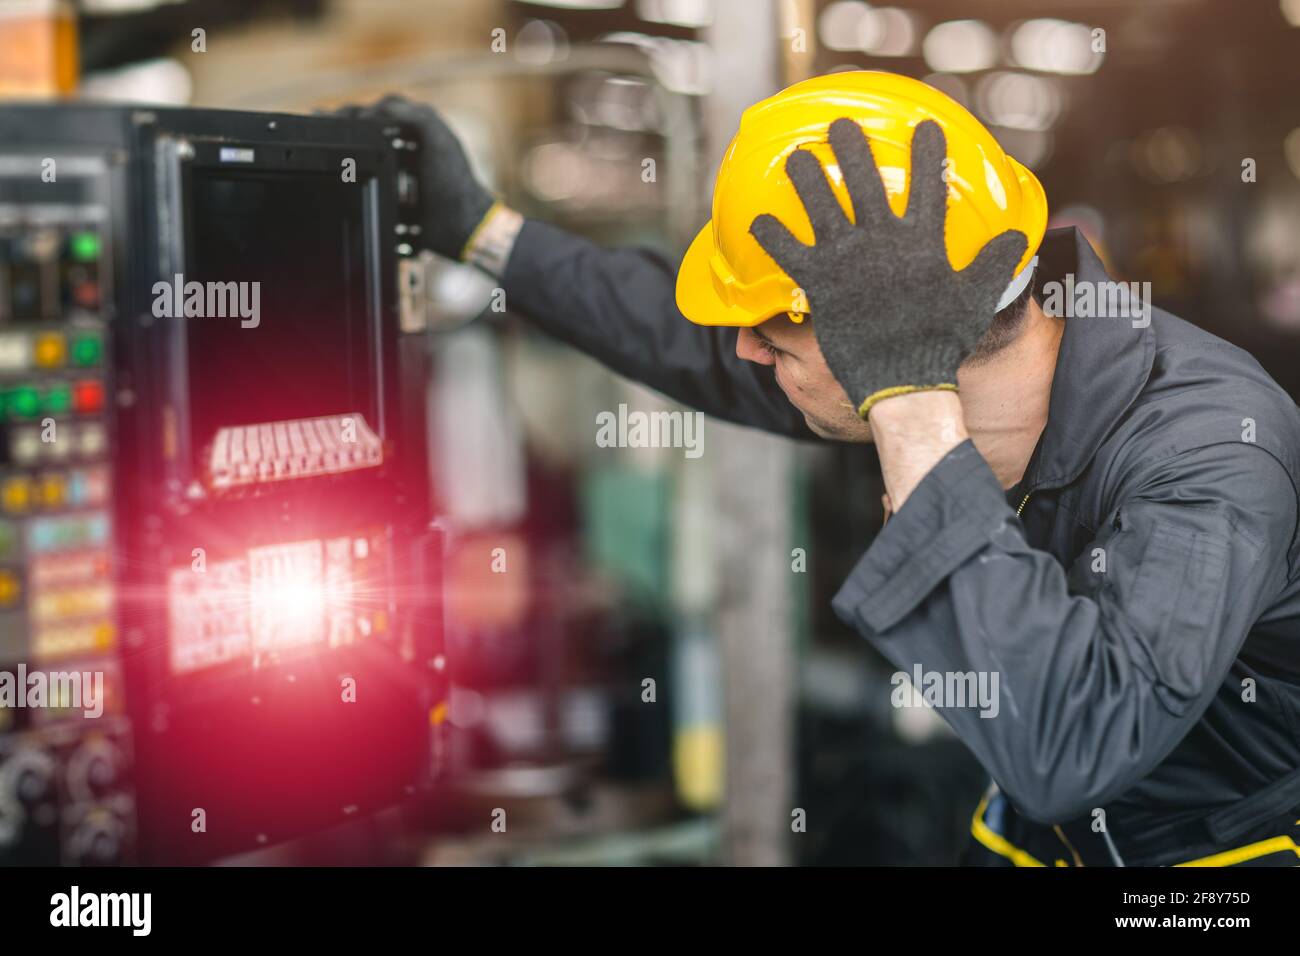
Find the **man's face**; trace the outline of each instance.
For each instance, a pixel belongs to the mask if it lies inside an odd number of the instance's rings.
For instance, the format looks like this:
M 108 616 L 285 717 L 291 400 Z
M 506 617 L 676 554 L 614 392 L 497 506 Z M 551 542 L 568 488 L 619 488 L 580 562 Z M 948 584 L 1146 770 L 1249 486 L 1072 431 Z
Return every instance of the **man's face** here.
M 869 425 L 860 419 L 845 391 L 828 368 L 814 334 L 810 320 L 795 324 L 785 313 L 765 321 L 754 328 L 740 328 L 736 349 L 738 358 L 774 368 L 776 381 L 792 404 L 803 413 L 808 426 L 819 436 L 838 440 L 860 442 L 871 441 Z

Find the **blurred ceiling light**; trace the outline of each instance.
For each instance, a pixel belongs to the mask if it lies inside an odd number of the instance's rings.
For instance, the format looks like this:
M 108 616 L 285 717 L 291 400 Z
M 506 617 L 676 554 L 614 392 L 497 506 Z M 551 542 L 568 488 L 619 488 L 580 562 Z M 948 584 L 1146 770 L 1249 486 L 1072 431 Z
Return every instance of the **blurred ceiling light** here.
M 451 689 L 449 696 L 448 719 L 456 727 L 475 727 L 485 720 L 488 708 L 484 696 L 476 691 L 460 686 Z
M 546 6 L 558 8 L 573 9 L 607 10 L 620 8 L 623 4 L 623 0 L 526 0 L 531 6 Z
M 1066 226 L 1074 226 L 1080 229 L 1095 246 L 1104 245 L 1106 236 L 1106 221 L 1101 211 L 1094 206 L 1084 203 L 1067 205 L 1051 213 L 1048 229 Z
M 1245 223 L 1244 260 L 1259 283 L 1258 306 L 1263 317 L 1274 326 L 1294 334 L 1300 331 L 1300 238 L 1294 224 L 1300 220 L 1300 196 L 1277 195 L 1257 202 Z
M 1154 182 L 1168 184 L 1184 181 L 1196 175 L 1201 165 L 1201 150 L 1194 133 L 1185 127 L 1175 126 L 1165 126 L 1147 132 L 1131 145 L 1130 158 L 1140 175 Z
M 819 40 L 825 48 L 835 51 L 856 51 L 862 49 L 863 30 L 868 28 L 872 12 L 867 4 L 858 0 L 836 0 L 825 7 L 818 19 L 817 26 Z
M 990 130 L 1006 152 L 1027 167 L 1031 169 L 1039 169 L 1050 158 L 1054 141 L 1052 135 L 1045 131 L 1024 130 L 1001 127 L 994 127 Z
M 186 67 L 176 60 L 164 58 L 139 62 L 115 70 L 92 73 L 83 78 L 79 94 L 86 99 L 98 101 L 141 102 L 172 106 L 188 105 L 192 94 L 192 79 Z
M 584 188 L 587 166 L 579 148 L 567 142 L 552 142 L 541 144 L 533 148 L 526 158 L 524 165 L 525 178 L 530 189 L 538 198 L 550 202 L 562 201 L 576 195 Z
M 916 43 L 916 28 L 912 15 L 906 11 L 893 7 L 875 9 L 860 0 L 837 0 L 825 8 L 818 20 L 819 41 L 828 49 L 843 52 L 862 52 L 877 56 L 905 56 L 913 53 Z
M 568 34 L 557 24 L 552 21 L 533 19 L 522 25 L 516 36 L 514 46 L 514 54 L 517 61 L 525 65 L 539 66 L 568 57 Z
M 645 80 L 639 77 L 620 76 L 601 73 L 589 73 L 577 79 L 569 99 L 570 112 L 578 121 L 588 125 L 601 125 L 625 131 L 645 131 L 659 128 L 659 118 L 653 90 Z
M 596 104 L 595 115 L 601 124 L 617 129 L 628 131 L 640 131 L 658 127 L 657 113 L 653 90 L 648 83 L 638 78 L 612 77 L 601 86 Z
M 937 24 L 926 36 L 922 45 L 925 60 L 932 70 L 943 72 L 971 72 L 990 68 L 996 63 L 998 54 L 997 41 L 993 31 L 983 22 L 976 20 L 956 20 Z
M 1049 79 L 1016 72 L 992 72 L 981 78 L 975 87 L 975 100 L 978 114 L 991 124 L 1015 130 L 1044 131 L 1050 128 L 1059 116 L 1062 107 L 1061 96 L 1057 86 Z
M 713 88 L 713 57 L 708 45 L 699 41 L 677 40 L 629 31 L 619 31 L 598 38 L 604 42 L 621 43 L 637 46 L 649 56 L 653 72 L 661 85 L 673 92 L 696 95 L 708 94 Z
M 1290 25 L 1295 26 L 1300 26 L 1300 0 L 1280 0 L 1280 6 L 1282 14 Z
M 1300 331 L 1300 278 L 1283 279 L 1262 292 L 1259 299 L 1259 306 L 1262 313 L 1269 322 L 1292 333 Z
M 1295 178 L 1300 179 L 1300 126 L 1289 132 L 1284 139 L 1283 148 L 1287 163 Z
M 641 176 L 648 145 L 645 137 L 638 134 L 582 127 L 560 129 L 548 140 L 537 144 L 525 153 L 521 167 L 521 184 L 527 192 L 540 201 L 574 212 L 592 212 L 604 216 L 624 211 L 653 209 L 659 202 L 655 189 L 646 189 Z
M 1091 74 L 1100 67 L 1105 54 L 1092 50 L 1092 29 L 1086 25 L 1048 18 L 1027 20 L 1014 27 L 1010 39 L 1010 49 L 1014 63 L 1023 68 L 1063 74 Z
M 165 5 L 170 5 L 186 2 L 186 0 L 82 0 L 80 6 L 82 14 L 95 15 L 113 15 L 125 13 L 134 13 Z
M 621 131 L 597 130 L 580 141 L 579 147 L 587 158 L 613 164 L 621 164 L 640 173 L 640 161 L 645 158 L 644 140 L 638 136 L 630 136 Z M 603 177 L 608 182 L 615 182 L 607 172 Z M 594 181 L 588 179 L 588 185 L 597 185 Z
M 702 28 L 712 23 L 714 0 L 637 0 L 636 7 L 638 16 L 645 21 L 694 28 Z
M 917 32 L 916 23 L 911 12 L 898 8 L 888 7 L 871 10 L 862 37 L 862 49 L 867 53 L 878 56 L 897 57 L 913 55 L 915 49 Z
M 962 78 L 953 74 L 933 73 L 924 77 L 923 81 L 949 96 L 968 109 L 970 108 L 969 92 L 965 83 Z

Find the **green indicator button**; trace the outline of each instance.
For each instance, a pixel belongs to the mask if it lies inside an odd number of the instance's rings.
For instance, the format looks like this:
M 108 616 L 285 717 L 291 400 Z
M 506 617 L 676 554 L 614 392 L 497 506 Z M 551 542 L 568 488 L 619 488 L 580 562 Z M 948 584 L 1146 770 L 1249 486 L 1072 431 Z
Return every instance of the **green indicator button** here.
M 6 406 L 11 415 L 22 418 L 32 418 L 36 416 L 39 410 L 39 401 L 36 389 L 29 387 L 20 387 L 9 390 L 6 397 Z
M 65 385 L 57 385 L 50 388 L 45 395 L 44 408 L 45 412 L 56 415 L 66 413 L 71 408 L 71 389 Z
M 95 335 L 84 335 L 76 338 L 72 344 L 71 353 L 73 364 L 80 366 L 91 366 L 97 364 L 102 358 L 102 343 L 99 337 Z
M 72 259 L 81 262 L 89 262 L 97 260 L 100 256 L 101 250 L 101 241 L 99 236 L 92 232 L 79 232 L 73 234 L 70 239 L 69 249 Z

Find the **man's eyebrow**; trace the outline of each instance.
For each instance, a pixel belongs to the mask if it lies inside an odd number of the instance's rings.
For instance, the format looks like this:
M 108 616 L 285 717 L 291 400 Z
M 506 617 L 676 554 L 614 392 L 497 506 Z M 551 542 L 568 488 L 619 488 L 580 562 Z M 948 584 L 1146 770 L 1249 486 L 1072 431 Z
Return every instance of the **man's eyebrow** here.
M 751 330 L 757 337 L 770 346 L 774 348 L 779 348 L 769 335 L 762 331 L 759 325 L 751 326 Z

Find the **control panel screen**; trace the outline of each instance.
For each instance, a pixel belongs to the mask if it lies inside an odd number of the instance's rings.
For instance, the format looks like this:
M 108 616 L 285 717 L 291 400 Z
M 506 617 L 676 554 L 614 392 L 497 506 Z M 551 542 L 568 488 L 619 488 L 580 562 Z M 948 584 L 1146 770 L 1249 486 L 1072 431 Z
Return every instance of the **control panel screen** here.
M 187 324 L 190 432 L 196 474 L 203 475 L 211 492 L 238 490 L 262 481 L 309 476 L 376 465 L 376 347 L 367 258 L 366 186 L 323 174 L 274 175 L 199 168 L 192 170 L 187 199 L 187 272 L 163 292 L 173 310 L 183 306 Z

